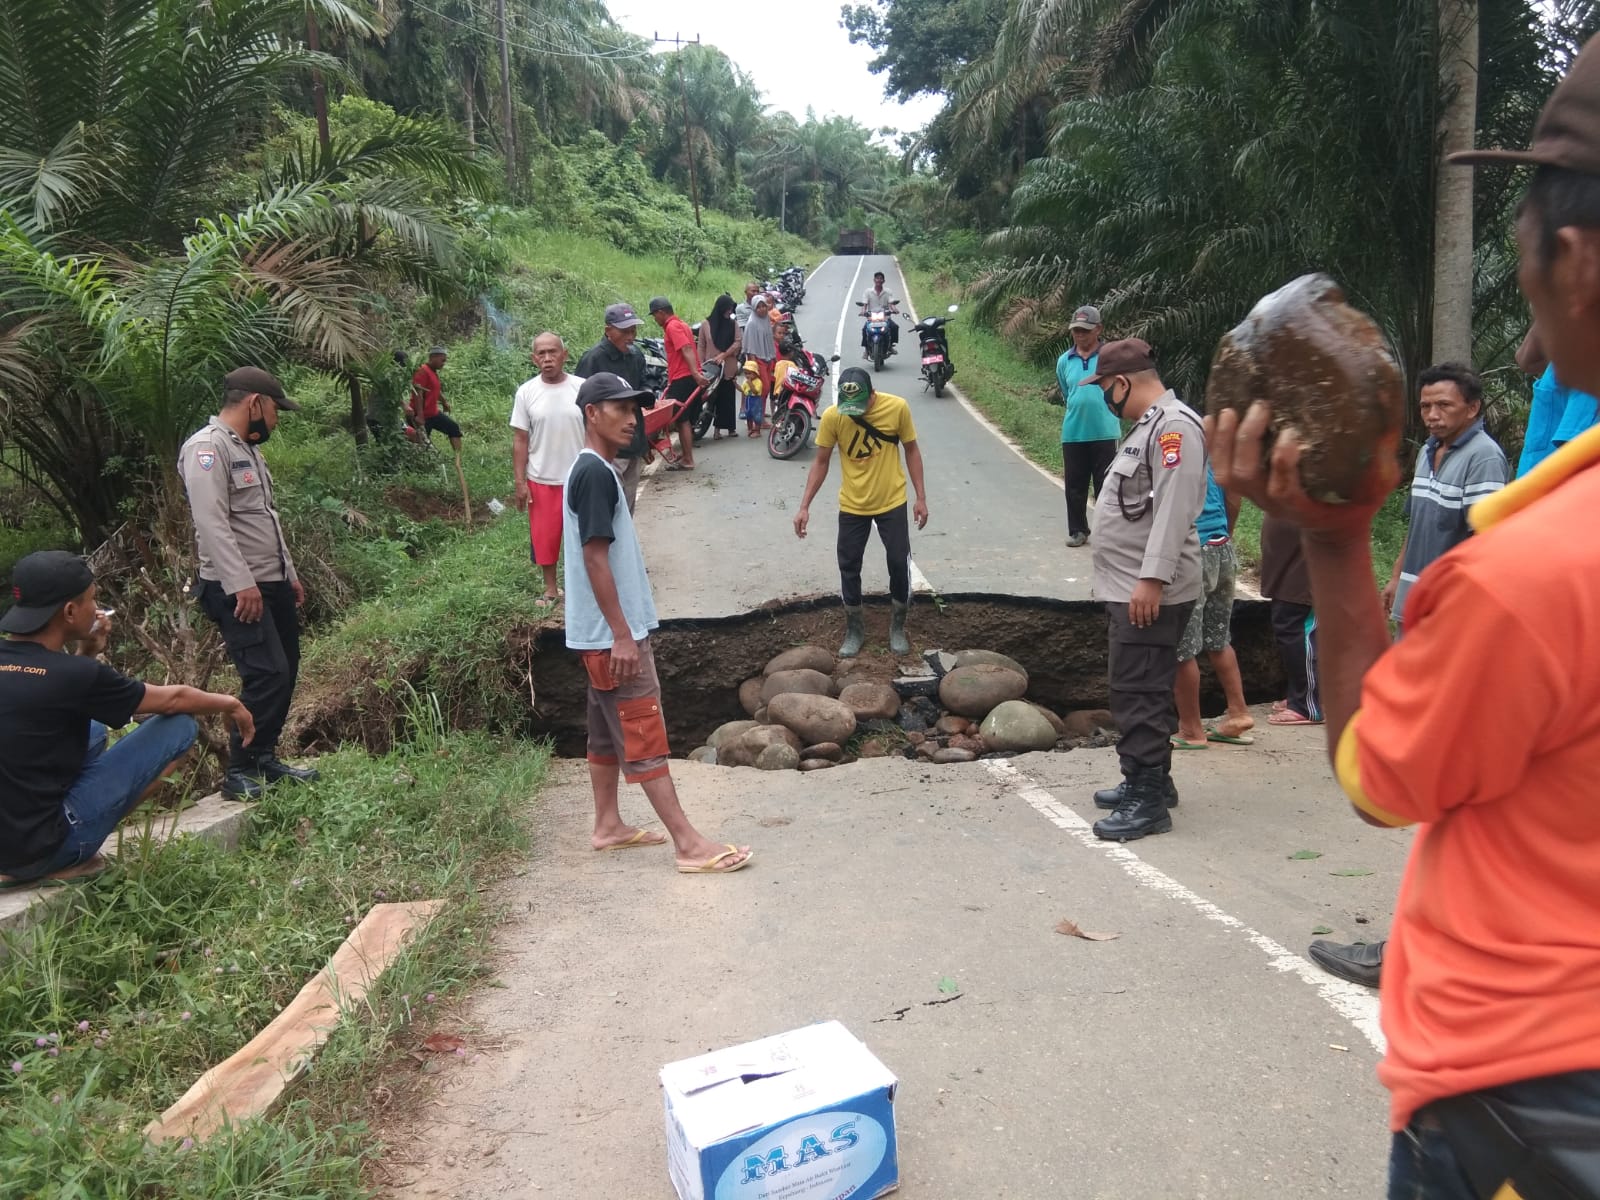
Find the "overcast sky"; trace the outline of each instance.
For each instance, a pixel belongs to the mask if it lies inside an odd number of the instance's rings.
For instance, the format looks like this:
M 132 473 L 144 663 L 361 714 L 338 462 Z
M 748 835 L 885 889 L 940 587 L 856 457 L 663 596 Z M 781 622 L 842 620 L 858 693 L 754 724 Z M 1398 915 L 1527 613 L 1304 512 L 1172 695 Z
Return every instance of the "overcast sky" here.
M 872 130 L 885 126 L 908 131 L 921 128 L 942 106 L 938 97 L 920 97 L 905 106 L 883 97 L 883 76 L 872 74 L 867 67 L 874 53 L 865 45 L 853 46 L 839 22 L 840 0 L 792 0 L 776 5 L 771 2 L 735 4 L 722 0 L 612 0 L 607 7 L 624 29 L 645 36 L 699 38 L 719 48 L 755 81 L 769 104 L 802 120 L 809 105 L 821 118 L 833 114 L 851 117 Z

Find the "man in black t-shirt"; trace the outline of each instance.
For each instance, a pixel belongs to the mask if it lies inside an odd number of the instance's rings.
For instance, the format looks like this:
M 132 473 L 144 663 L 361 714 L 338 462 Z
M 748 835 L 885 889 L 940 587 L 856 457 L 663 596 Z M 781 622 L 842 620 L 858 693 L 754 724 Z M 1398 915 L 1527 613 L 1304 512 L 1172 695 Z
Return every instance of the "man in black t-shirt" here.
M 28 554 L 14 566 L 11 605 L 0 621 L 0 739 L 0 887 L 18 887 L 44 878 L 63 879 L 94 874 L 105 865 L 98 849 L 124 816 L 194 742 L 198 728 L 191 714 L 225 713 L 248 744 L 255 733 L 252 717 L 239 699 L 183 686 L 146 685 L 96 661 L 110 634 L 109 613 L 96 609 L 94 576 L 84 560 L 62 550 Z M 126 725 L 134 714 L 157 714 L 107 748 L 108 731 Z M 78 654 L 64 652 L 68 642 L 78 643 Z

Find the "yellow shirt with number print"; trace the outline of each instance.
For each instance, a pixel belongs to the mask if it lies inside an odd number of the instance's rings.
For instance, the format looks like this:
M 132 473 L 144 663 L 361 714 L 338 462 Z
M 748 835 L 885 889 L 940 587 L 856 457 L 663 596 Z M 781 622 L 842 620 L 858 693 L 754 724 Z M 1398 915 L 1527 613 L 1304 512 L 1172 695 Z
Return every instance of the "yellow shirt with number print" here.
M 843 415 L 835 404 L 823 412 L 817 436 L 817 447 L 824 449 L 839 445 L 842 477 L 838 506 L 842 512 L 860 516 L 876 516 L 906 504 L 906 477 L 901 464 L 900 446 L 915 442 L 917 436 L 906 399 L 891 394 L 875 391 L 870 407 L 861 419 L 883 434 L 897 436 L 900 444 L 876 436 L 854 418 Z

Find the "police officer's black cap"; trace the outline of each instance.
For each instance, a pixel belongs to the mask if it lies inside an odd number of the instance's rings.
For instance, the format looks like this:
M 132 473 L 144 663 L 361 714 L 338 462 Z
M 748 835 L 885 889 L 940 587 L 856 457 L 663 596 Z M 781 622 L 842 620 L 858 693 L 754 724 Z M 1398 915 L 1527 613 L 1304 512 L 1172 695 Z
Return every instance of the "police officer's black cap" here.
M 224 378 L 224 389 L 228 392 L 263 395 L 273 399 L 278 407 L 290 411 L 299 411 L 299 405 L 286 397 L 283 385 L 273 374 L 259 367 L 245 366 L 229 372 Z
M 615 400 L 625 400 L 643 403 L 653 401 L 655 397 L 651 390 L 635 388 L 617 374 L 601 372 L 594 375 L 585 380 L 578 391 L 576 402 L 581 409 L 591 404 L 598 404 Z
M 1128 338 L 1105 344 L 1099 349 L 1095 374 L 1081 381 L 1084 386 L 1095 384 L 1104 379 L 1117 376 L 1126 376 L 1156 369 L 1155 352 L 1145 340 L 1137 338 Z
M 13 566 L 11 591 L 14 603 L 0 619 L 0 631 L 24 635 L 34 633 L 43 628 L 66 603 L 82 595 L 94 581 L 93 573 L 84 558 L 66 551 L 53 550 L 30 553 Z

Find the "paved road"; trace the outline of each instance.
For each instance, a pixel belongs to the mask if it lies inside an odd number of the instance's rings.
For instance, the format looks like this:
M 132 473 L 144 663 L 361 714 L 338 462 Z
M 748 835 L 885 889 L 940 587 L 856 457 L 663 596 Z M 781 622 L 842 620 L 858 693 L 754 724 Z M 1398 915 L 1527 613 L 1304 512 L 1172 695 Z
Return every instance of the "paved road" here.
M 811 536 L 802 544 L 790 527 L 812 456 L 806 451 L 787 462 L 773 460 L 762 441 L 740 436 L 698 448 L 695 473 L 659 473 L 650 478 L 640 510 L 640 529 L 662 617 L 712 617 L 747 611 L 767 602 L 838 591 L 833 540 L 839 460 L 812 509 Z M 922 388 L 912 336 L 902 332 L 902 353 L 890 361 L 875 384 L 910 400 L 926 465 L 931 520 L 926 530 L 912 537 L 921 590 L 1087 600 L 1090 580 L 1089 549 L 1066 549 L 1064 505 L 1059 486 L 1027 462 L 952 395 L 937 400 Z M 798 317 L 800 330 L 812 349 L 844 355 L 839 367 L 861 363 L 855 301 L 866 292 L 875 269 L 888 274 L 890 290 L 905 298 L 907 290 L 892 257 L 832 257 L 817 269 Z M 867 556 L 865 584 L 869 593 L 887 591 L 887 572 L 875 541 Z
M 531 862 L 497 897 L 508 907 L 497 986 L 483 989 L 446 1026 L 469 1036 L 469 1058 L 447 1066 L 441 1094 L 408 1125 L 386 1129 L 399 1197 L 670 1197 L 656 1072 L 665 1062 L 827 1018 L 839 1018 L 899 1075 L 898 1121 L 905 1200 L 1116 1198 L 1264 1200 L 1383 1195 L 1386 1097 L 1374 1078 L 1373 996 L 1323 976 L 1298 957 L 1319 925 L 1347 939 L 1383 932 L 1409 836 L 1358 822 L 1329 780 L 1319 731 L 1262 728 L 1256 746 L 1185 755 L 1178 767 L 1183 796 L 1175 833 L 1113 850 L 1086 834 L 1089 790 L 1115 774 L 1113 750 L 1084 750 L 939 769 L 886 758 L 812 776 L 673 764 L 687 808 L 705 829 L 756 847 L 753 866 L 726 879 L 676 876 L 666 849 L 595 855 L 587 846 L 590 798 L 582 763 L 563 763 L 540 797 Z M 1086 942 L 1054 932 L 1062 917 L 1117 940 Z M 644 800 L 630 787 L 624 814 L 645 817 Z M 960 999 L 939 1005 L 941 980 L 954 980 Z

